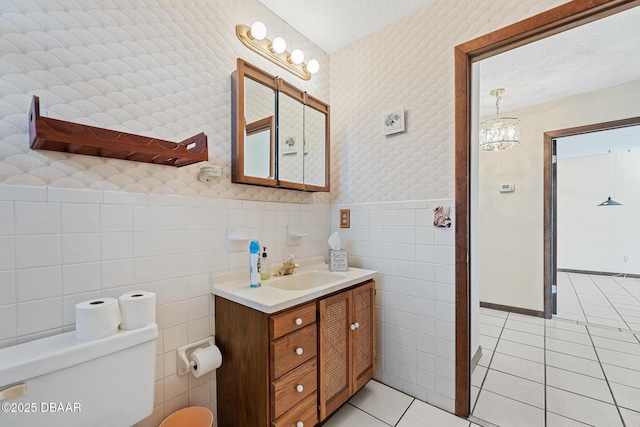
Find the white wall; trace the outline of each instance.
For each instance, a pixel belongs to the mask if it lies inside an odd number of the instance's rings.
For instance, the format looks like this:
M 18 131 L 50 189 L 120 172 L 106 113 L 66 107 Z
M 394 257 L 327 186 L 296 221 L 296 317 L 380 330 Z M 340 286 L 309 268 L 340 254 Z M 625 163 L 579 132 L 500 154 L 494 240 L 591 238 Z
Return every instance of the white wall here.
M 521 145 L 515 149 L 497 153 L 491 152 L 480 153 L 480 196 L 479 200 L 480 278 L 481 301 L 486 302 L 540 311 L 544 309 L 543 292 L 543 132 L 632 117 L 640 115 L 640 105 L 637 101 L 640 91 L 640 81 L 597 92 L 573 97 L 512 112 L 521 118 Z M 514 183 L 516 189 L 515 193 L 499 194 L 499 186 L 504 183 Z
M 379 272 L 376 282 L 377 358 L 378 368 L 375 377 L 384 383 L 419 399 L 453 412 L 455 399 L 455 259 L 454 242 L 455 228 L 434 228 L 433 223 L 433 207 L 440 205 L 452 205 L 452 200 L 432 200 L 335 205 L 331 207 L 332 231 L 339 231 L 344 248 L 349 252 L 351 265 L 372 269 Z M 339 209 L 351 209 L 351 229 L 339 228 Z M 456 222 L 452 209 L 451 218 Z
M 0 53 L 0 162 L 0 181 L 8 184 L 126 191 L 130 192 L 304 203 L 328 204 L 329 196 L 325 194 L 231 184 L 231 75 L 239 57 L 329 103 L 330 57 L 256 0 L 179 0 L 167 2 L 128 0 L 118 2 L 35 0 L 30 2 L 3 1 L 0 6 L 0 21 L 3 31 Z M 209 145 L 209 163 L 223 166 L 224 176 L 207 185 L 197 180 L 200 163 L 180 168 L 41 150 L 29 150 L 27 117 L 32 95 L 40 96 L 40 107 L 48 110 L 50 117 L 176 141 L 205 131 Z M 310 81 L 303 81 L 245 47 L 234 34 L 236 24 L 249 25 L 259 19 L 265 23 L 270 33 L 284 36 L 289 46 L 303 49 L 307 58 L 316 58 L 322 65 Z
M 640 274 L 640 245 L 637 240 L 640 235 L 640 226 L 637 220 L 640 216 L 640 171 L 637 167 L 640 162 L 640 151 L 632 151 L 590 156 L 559 159 L 557 167 L 557 210 L 558 268 L 615 273 Z M 609 196 L 614 200 L 620 202 L 622 206 L 597 207 Z M 625 256 L 631 257 L 628 262 L 624 262 Z
M 327 246 L 326 240 L 330 230 L 329 207 L 273 202 L 262 202 L 170 195 L 136 194 L 122 192 L 0 185 L 0 348 L 75 329 L 75 303 L 101 297 L 115 297 L 132 290 L 148 290 L 157 294 L 156 318 L 160 332 L 157 344 L 155 402 L 153 414 L 138 426 L 157 427 L 164 417 L 183 407 L 197 405 L 216 410 L 215 372 L 196 379 L 193 375 L 176 376 L 176 351 L 178 347 L 214 334 L 214 305 L 210 290 L 210 273 L 239 269 L 248 271 L 248 251 L 227 252 L 225 239 L 227 227 L 247 227 L 269 250 L 275 267 L 291 252 L 302 258 L 325 255 Z M 286 246 L 287 225 L 301 226 L 304 233 L 309 233 L 300 246 Z
M 355 203 L 454 198 L 454 46 L 564 3 L 558 0 L 524 1 L 483 0 L 461 1 L 436 0 L 426 7 L 350 45 L 331 55 L 331 111 L 332 115 L 331 198 L 334 203 Z M 405 111 L 405 132 L 388 136 L 382 136 L 382 113 L 403 104 Z

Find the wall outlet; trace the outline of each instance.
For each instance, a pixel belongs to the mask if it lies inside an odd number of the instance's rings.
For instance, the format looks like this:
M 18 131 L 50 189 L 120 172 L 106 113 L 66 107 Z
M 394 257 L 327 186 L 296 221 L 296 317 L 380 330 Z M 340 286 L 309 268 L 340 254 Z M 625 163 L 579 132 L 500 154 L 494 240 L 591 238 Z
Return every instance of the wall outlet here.
M 350 209 L 341 209 L 340 212 L 340 228 L 350 228 Z

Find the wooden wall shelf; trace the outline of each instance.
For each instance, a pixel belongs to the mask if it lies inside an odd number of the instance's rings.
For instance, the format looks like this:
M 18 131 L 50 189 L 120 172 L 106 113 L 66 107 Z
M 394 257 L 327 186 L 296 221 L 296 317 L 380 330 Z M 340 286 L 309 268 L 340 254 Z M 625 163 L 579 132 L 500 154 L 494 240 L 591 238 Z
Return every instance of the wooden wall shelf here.
M 96 156 L 175 166 L 178 167 L 208 160 L 207 136 L 203 133 L 198 134 L 179 142 L 174 142 L 91 126 L 40 116 L 39 99 L 34 95 L 29 114 L 29 136 L 31 149 L 41 149 Z

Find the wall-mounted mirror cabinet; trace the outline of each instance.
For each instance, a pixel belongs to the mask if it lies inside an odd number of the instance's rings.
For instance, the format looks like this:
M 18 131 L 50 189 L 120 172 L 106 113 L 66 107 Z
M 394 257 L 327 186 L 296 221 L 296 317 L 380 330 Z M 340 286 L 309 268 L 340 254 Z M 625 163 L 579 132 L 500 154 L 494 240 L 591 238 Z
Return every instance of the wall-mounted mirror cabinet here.
M 232 182 L 309 191 L 329 191 L 329 133 L 330 111 L 329 105 L 313 97 L 280 78 L 271 75 L 241 59 L 237 60 L 237 69 L 232 76 Z

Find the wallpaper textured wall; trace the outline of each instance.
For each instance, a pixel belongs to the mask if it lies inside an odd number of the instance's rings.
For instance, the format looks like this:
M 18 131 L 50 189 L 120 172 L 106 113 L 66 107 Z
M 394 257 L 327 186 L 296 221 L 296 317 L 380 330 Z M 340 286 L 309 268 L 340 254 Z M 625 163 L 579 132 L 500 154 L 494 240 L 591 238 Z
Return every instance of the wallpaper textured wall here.
M 331 177 L 332 203 L 351 203 L 450 198 L 454 196 L 454 73 L 453 50 L 454 46 L 564 3 L 558 0 L 522 1 L 474 0 L 461 2 L 438 0 L 421 10 L 331 55 L 332 129 Z M 382 136 L 382 113 L 400 105 L 405 109 L 405 133 Z
M 39 0 L 27 2 L 8 0 L 0 3 L 0 159 L 0 182 L 11 184 L 128 191 L 132 192 L 328 204 L 328 195 L 230 184 L 231 124 L 231 92 L 230 75 L 236 66 L 235 59 L 240 57 L 329 102 L 329 60 L 327 55 L 255 0 L 180 0 L 169 2 L 152 0 L 84 1 L 59 1 Z M 50 117 L 176 141 L 203 131 L 208 135 L 210 164 L 224 166 L 224 176 L 208 185 L 197 180 L 199 165 L 178 168 L 46 151 L 31 151 L 28 145 L 27 115 L 32 95 L 40 95 L 41 107 L 47 109 Z M 235 24 L 249 24 L 258 19 L 265 22 L 270 33 L 284 36 L 290 46 L 302 48 L 308 58 L 318 58 L 322 69 L 308 82 L 302 81 L 244 47 L 235 35 Z

